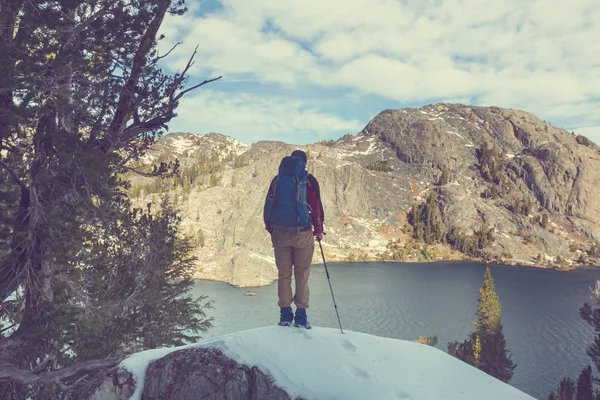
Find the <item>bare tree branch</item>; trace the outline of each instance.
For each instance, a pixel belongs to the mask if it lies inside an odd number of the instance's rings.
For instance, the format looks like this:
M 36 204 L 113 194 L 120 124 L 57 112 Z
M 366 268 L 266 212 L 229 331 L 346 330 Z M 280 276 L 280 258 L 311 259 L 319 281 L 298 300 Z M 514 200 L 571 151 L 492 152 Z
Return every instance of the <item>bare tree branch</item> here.
M 18 325 L 16 324 L 18 323 L 14 323 L 11 325 L 7 326 L 4 328 L 0 330 L 0 334 L 13 328 Z
M 145 132 L 157 129 L 166 128 L 166 123 L 173 118 L 174 113 L 173 112 L 177 101 L 185 94 L 197 88 L 220 79 L 223 77 L 219 75 L 219 77 L 207 80 L 200 83 L 179 93 L 175 96 L 173 91 L 170 96 L 168 111 L 159 116 L 157 116 L 146 121 L 137 123 L 135 122 L 123 130 L 123 133 L 128 137 L 135 137 Z M 172 86 L 175 88 L 185 79 L 185 75 L 181 74 Z M 190 67 L 191 58 L 186 67 L 185 72 Z
M 207 80 L 204 81 L 199 84 L 196 85 L 183 91 L 176 96 L 174 100 L 177 101 L 185 94 L 190 91 L 207 84 L 213 82 L 222 78 L 222 76 L 219 76 L 219 77 Z
M 23 190 L 27 190 L 27 189 L 26 185 L 22 182 L 14 171 L 9 168 L 6 164 L 1 161 L 0 162 L 0 166 L 4 167 L 11 175 L 15 181 L 21 188 Z
M 156 169 L 151 172 L 143 172 L 135 169 L 131 167 L 124 166 L 125 169 L 141 176 L 148 177 L 160 177 L 167 178 L 172 176 L 176 174 L 178 172 L 174 171 L 170 172 L 171 173 L 166 173 L 166 174 L 159 169 L 157 171 Z
M 119 137 L 123 132 L 126 123 L 131 117 L 131 102 L 133 101 L 135 88 L 143 71 L 145 60 L 151 48 L 159 28 L 170 4 L 170 0 L 162 0 L 158 5 L 155 15 L 148 28 L 145 32 L 137 52 L 134 56 L 131 72 L 120 96 L 114 117 L 109 129 L 109 136 L 115 135 Z
M 183 43 L 184 42 L 177 42 L 165 55 L 161 56 L 157 56 L 153 61 L 155 63 L 164 58 L 168 56 L 175 48 Z
M 34 371 L 21 370 L 11 365 L 4 364 L 0 365 L 0 381 L 7 381 L 29 385 L 39 382 L 48 383 L 55 383 L 60 385 L 64 385 L 62 380 L 67 379 L 82 373 L 88 373 L 98 369 L 115 367 L 119 361 L 119 358 L 114 357 L 104 359 L 92 360 L 79 363 L 75 365 L 51 371 L 38 373 Z

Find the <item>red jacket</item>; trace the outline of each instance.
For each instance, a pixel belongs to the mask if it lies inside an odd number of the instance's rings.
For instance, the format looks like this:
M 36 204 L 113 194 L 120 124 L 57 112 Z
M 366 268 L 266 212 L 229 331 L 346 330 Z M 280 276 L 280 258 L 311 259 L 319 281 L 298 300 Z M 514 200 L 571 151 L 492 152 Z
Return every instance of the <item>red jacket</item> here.
M 307 202 L 310 207 L 310 211 L 312 218 L 313 226 L 315 234 L 323 233 L 324 212 L 320 194 L 320 187 L 318 182 L 312 174 L 308 174 L 307 197 Z M 274 230 L 265 219 L 265 229 L 270 233 Z M 271 183 L 267 197 L 269 196 L 273 187 L 274 178 Z M 303 231 L 309 230 L 310 228 L 303 229 Z

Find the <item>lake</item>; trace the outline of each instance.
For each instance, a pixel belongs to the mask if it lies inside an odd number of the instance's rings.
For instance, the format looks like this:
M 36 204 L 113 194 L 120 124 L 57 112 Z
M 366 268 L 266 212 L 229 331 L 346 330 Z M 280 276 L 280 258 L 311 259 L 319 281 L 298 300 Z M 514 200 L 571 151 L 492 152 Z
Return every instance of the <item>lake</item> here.
M 472 330 L 471 322 L 475 320 L 479 293 L 486 265 L 477 263 L 448 262 L 440 263 L 327 263 L 343 329 L 397 339 L 414 340 L 420 335 L 429 336 L 437 335 L 439 342 L 437 347 L 445 351 L 447 342 L 454 340 L 463 341 Z M 489 265 L 502 307 L 502 319 L 505 337 L 513 359 L 518 365 L 510 384 L 539 399 L 545 399 L 551 390 L 555 389 L 563 375 L 576 379 L 581 370 L 592 361 L 586 354 L 586 349 L 593 339 L 593 330 L 579 316 L 579 309 L 583 303 L 591 300 L 590 289 L 600 277 L 600 269 L 581 269 L 565 272 L 541 269 Z M 214 308 L 206 313 L 214 318 L 213 327 L 202 336 L 206 339 L 242 330 L 277 324 L 279 316 L 276 284 L 254 288 L 236 288 L 225 283 L 199 280 L 196 284 L 194 295 L 206 294 L 214 303 Z M 324 268 L 321 264 L 312 266 L 310 282 L 311 306 L 308 311 L 309 321 L 315 326 L 339 328 Z M 255 296 L 246 296 L 247 291 L 254 292 Z

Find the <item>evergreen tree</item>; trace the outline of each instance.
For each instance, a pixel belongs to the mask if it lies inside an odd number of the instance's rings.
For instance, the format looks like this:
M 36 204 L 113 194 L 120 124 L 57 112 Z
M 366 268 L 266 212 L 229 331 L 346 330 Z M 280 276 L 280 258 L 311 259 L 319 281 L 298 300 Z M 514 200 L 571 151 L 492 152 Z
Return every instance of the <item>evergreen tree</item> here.
M 600 308 L 593 309 L 589 303 L 585 303 L 583 307 L 580 310 L 581 317 L 593 327 L 595 331 L 596 335 L 592 344 L 588 347 L 587 354 L 591 357 L 594 364 L 600 373 Z
M 593 382 L 591 365 L 582 370 L 577 382 L 577 390 L 575 400 L 594 400 L 593 391 Z
M 442 172 L 438 180 L 438 185 L 442 186 L 447 184 L 448 183 L 449 183 L 452 178 L 450 169 L 445 165 L 444 164 L 442 171 Z
M 549 218 L 547 213 L 543 213 L 541 219 L 540 225 L 544 228 L 546 228 L 548 226 Z
M 417 204 L 413 206 L 408 216 L 408 220 L 411 225 L 413 225 L 413 237 L 419 241 L 428 243 L 443 242 L 445 239 L 445 224 L 444 224 L 436 201 L 437 197 L 436 193 L 432 191 L 429 194 L 425 202 L 421 204 Z
M 497 333 L 501 328 L 500 324 L 501 314 L 501 307 L 498 296 L 495 291 L 494 282 L 489 268 L 486 268 L 483 284 L 479 291 L 480 295 L 478 301 L 477 322 L 473 323 L 474 329 L 483 335 L 487 335 Z
M 472 324 L 475 330 L 464 343 L 452 342 L 448 344 L 448 353 L 470 364 L 504 382 L 509 382 L 517 365 L 512 362 L 509 352 L 506 348 L 506 342 L 502 331 L 501 316 L 501 306 L 497 295 L 494 289 L 494 282 L 490 270 L 486 268 L 478 302 L 477 321 Z
M 483 178 L 488 181 L 494 184 L 499 184 L 503 183 L 503 174 L 505 167 L 505 161 L 501 149 L 498 149 L 495 145 L 491 146 L 488 144 L 478 151 L 480 170 Z
M 453 356 L 468 364 L 475 366 L 476 365 L 474 347 L 472 341 L 468 339 L 461 343 L 457 341 L 453 341 L 448 343 L 447 348 L 448 353 Z
M 558 390 L 553 400 L 574 400 L 575 393 L 576 389 L 575 388 L 575 384 L 572 379 L 568 378 L 563 378 L 559 384 Z
M 580 310 L 580 315 L 584 321 L 588 323 L 593 327 L 596 334 L 594 341 L 587 349 L 587 353 L 591 358 L 598 371 L 600 371 L 600 308 L 593 308 L 589 303 L 585 303 Z M 593 385 L 594 381 L 591 365 L 581 371 L 577 383 L 577 388 L 575 400 L 587 400 L 600 399 L 600 394 L 596 393 L 595 398 Z M 559 396 L 561 391 L 560 387 L 564 387 L 563 392 L 569 394 L 570 390 L 569 378 L 562 378 L 559 388 Z M 595 290 L 592 290 L 592 295 L 596 302 L 600 302 L 600 281 L 598 281 Z M 559 398 L 552 392 L 548 398 L 554 400 Z
M 427 345 L 434 347 L 436 347 L 438 340 L 437 336 L 431 336 L 433 337 L 427 336 L 419 336 L 419 338 L 414 341 L 414 342 Z
M 157 54 L 157 33 L 166 14 L 184 14 L 183 0 L 102 0 L 93 1 L 49 0 L 39 1 L 0 1 L 0 184 L 7 194 L 0 193 L 0 318 L 14 325 L 14 329 L 0 331 L 0 364 L 11 364 L 23 371 L 10 378 L 12 383 L 0 382 L 0 398 L 11 396 L 39 398 L 63 398 L 72 394 L 44 392 L 44 388 L 26 386 L 34 373 L 74 366 L 59 382 L 52 382 L 57 391 L 71 391 L 87 383 L 95 375 L 75 368 L 81 362 L 103 357 L 96 365 L 115 366 L 115 358 L 140 349 L 185 343 L 208 327 L 200 302 L 190 297 L 192 261 L 189 242 L 180 238 L 178 215 L 167 202 L 156 210 L 133 210 L 126 194 L 130 185 L 121 177 L 128 172 L 143 173 L 147 176 L 174 176 L 179 163 L 159 163 L 150 171 L 137 171 L 134 166 L 175 115 L 175 110 L 184 93 L 208 82 L 185 88 L 192 59 L 174 76 L 165 75 L 156 64 L 164 56 Z M 160 190 L 173 189 L 161 183 Z

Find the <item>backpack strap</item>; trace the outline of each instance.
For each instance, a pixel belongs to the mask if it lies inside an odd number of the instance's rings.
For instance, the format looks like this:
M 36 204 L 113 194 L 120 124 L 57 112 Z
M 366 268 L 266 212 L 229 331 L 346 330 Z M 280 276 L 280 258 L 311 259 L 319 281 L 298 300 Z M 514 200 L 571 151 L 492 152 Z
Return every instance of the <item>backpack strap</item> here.
M 279 177 L 278 175 L 273 178 L 273 179 L 270 185 L 269 191 L 268 192 L 267 199 L 272 199 L 271 211 L 271 213 L 278 201 L 276 194 Z

